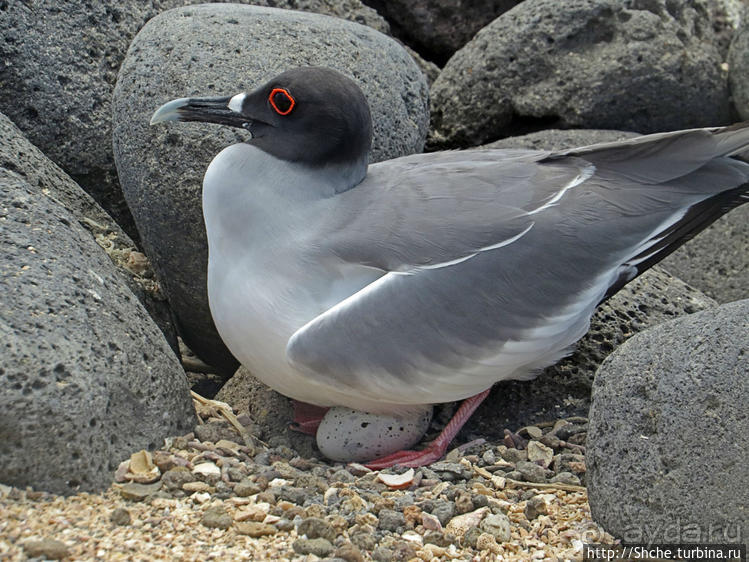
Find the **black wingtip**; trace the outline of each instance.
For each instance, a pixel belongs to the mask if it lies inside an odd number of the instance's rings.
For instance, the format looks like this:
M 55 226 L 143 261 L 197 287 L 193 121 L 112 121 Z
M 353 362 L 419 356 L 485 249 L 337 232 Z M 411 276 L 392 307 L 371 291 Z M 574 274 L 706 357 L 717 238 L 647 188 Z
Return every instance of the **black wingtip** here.
M 629 260 L 623 266 L 622 273 L 609 288 L 601 302 L 606 300 L 617 292 L 625 285 L 665 258 L 705 229 L 725 214 L 742 205 L 749 202 L 749 182 L 704 200 L 690 207 L 681 219 L 659 234 L 657 242 Z

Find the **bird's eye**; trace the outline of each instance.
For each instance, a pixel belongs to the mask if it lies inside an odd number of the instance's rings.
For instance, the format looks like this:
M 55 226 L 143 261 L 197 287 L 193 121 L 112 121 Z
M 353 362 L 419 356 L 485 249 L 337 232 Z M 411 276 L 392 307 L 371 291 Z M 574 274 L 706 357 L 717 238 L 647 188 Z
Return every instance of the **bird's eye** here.
M 270 92 L 268 100 L 274 110 L 280 115 L 284 116 L 289 114 L 295 106 L 295 101 L 294 99 L 287 90 L 280 88 L 275 88 Z

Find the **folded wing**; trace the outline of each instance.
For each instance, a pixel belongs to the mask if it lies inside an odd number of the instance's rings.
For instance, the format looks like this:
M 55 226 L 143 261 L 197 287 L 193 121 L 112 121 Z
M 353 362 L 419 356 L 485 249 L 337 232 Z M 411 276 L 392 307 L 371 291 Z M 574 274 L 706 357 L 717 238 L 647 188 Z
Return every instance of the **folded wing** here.
M 475 394 L 504 378 L 524 378 L 556 360 L 587 331 L 589 318 L 598 303 L 731 207 L 746 200 L 749 165 L 723 157 L 749 142 L 747 130 L 733 131 L 713 130 L 660 135 L 559 153 L 523 151 L 474 151 L 419 155 L 373 165 L 364 184 L 341 195 L 341 217 L 326 235 L 335 258 L 382 269 L 386 274 L 300 328 L 288 342 L 287 355 L 292 364 L 344 389 L 384 402 L 409 404 L 454 400 Z

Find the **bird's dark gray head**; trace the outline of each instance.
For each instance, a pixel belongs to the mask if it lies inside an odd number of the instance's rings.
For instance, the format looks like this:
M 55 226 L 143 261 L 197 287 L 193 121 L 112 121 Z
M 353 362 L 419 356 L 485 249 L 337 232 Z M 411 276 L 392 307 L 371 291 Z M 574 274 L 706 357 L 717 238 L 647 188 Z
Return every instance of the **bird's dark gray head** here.
M 181 98 L 165 104 L 154 113 L 150 124 L 169 120 L 210 122 L 244 128 L 253 134 L 249 143 L 280 159 L 317 166 L 365 161 L 370 148 L 372 131 L 370 111 L 366 98 L 355 82 L 335 70 L 321 67 L 303 67 L 286 71 L 253 91 L 228 97 L 206 98 Z

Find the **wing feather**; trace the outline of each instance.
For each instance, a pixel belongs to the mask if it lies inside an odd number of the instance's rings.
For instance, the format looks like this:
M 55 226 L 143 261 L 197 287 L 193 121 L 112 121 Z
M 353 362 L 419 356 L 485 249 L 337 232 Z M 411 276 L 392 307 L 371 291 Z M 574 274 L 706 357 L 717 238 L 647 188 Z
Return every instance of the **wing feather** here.
M 746 198 L 749 165 L 722 157 L 716 150 L 735 150 L 737 141 L 714 140 L 711 131 L 642 139 L 553 154 L 531 151 L 478 151 L 420 155 L 374 165 L 362 186 L 341 194 L 339 219 L 326 234 L 331 251 L 341 260 L 380 268 L 388 273 L 302 326 L 288 341 L 287 357 L 295 366 L 352 393 L 389 403 L 422 403 L 452 400 L 477 393 L 504 378 L 527 378 L 529 371 L 556 361 L 587 330 L 589 318 L 599 302 L 649 266 L 707 220 L 697 224 L 694 208 L 713 217 Z M 658 162 L 672 165 L 665 173 Z

